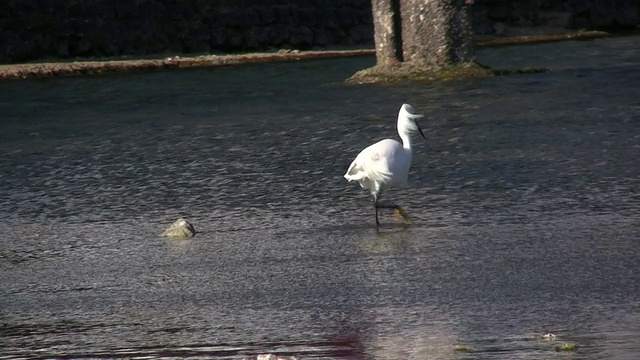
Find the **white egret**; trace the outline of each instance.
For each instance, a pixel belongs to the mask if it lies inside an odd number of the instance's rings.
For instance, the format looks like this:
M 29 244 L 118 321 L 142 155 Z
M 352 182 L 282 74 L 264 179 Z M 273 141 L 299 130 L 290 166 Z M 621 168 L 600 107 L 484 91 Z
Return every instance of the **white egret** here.
M 392 139 L 385 139 L 371 145 L 362 150 L 351 164 L 344 176 L 349 182 L 358 181 L 361 187 L 370 191 L 373 196 L 376 216 L 376 225 L 380 225 L 378 218 L 378 210 L 382 208 L 395 209 L 397 213 L 407 220 L 411 220 L 404 210 L 395 204 L 381 204 L 379 200 L 383 192 L 390 187 L 398 187 L 406 185 L 412 157 L 412 150 L 411 135 L 418 130 L 424 139 L 427 140 L 416 120 L 424 116 L 420 114 L 416 114 L 414 108 L 408 104 L 403 104 L 400 109 L 397 121 L 397 129 L 402 142 Z

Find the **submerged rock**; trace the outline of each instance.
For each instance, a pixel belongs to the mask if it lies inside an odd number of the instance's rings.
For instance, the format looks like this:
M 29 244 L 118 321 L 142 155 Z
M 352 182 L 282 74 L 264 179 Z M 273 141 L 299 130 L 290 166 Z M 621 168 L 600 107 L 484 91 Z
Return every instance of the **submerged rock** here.
M 279 356 L 272 354 L 259 354 L 256 359 L 257 360 L 297 360 L 297 358 L 293 356 Z
M 474 62 L 464 63 L 447 67 L 440 67 L 421 64 L 406 63 L 399 63 L 393 66 L 381 66 L 377 65 L 357 72 L 344 82 L 348 84 L 390 83 L 406 81 L 435 81 L 465 79 L 480 78 L 495 75 L 489 68 L 482 66 Z
M 196 232 L 192 224 L 183 218 L 180 218 L 174 222 L 171 226 L 164 231 L 161 235 L 165 237 L 178 238 L 191 238 L 195 236 Z
M 565 343 L 560 346 L 558 346 L 554 349 L 557 351 L 576 351 L 577 349 L 577 345 L 574 343 Z
M 272 354 L 259 354 L 256 360 L 277 360 L 277 359 L 276 355 Z

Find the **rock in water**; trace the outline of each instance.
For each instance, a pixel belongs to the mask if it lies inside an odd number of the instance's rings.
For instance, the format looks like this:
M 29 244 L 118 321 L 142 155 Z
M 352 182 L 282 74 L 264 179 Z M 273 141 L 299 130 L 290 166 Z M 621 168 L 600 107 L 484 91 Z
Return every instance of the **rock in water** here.
M 256 360 L 277 360 L 277 358 L 275 355 L 271 354 L 259 354 Z
M 180 218 L 174 222 L 171 226 L 164 231 L 161 235 L 165 237 L 178 238 L 191 238 L 195 236 L 196 232 L 192 224 L 183 218 Z
M 298 359 L 294 356 L 277 356 L 273 354 L 258 354 L 256 360 L 296 360 Z

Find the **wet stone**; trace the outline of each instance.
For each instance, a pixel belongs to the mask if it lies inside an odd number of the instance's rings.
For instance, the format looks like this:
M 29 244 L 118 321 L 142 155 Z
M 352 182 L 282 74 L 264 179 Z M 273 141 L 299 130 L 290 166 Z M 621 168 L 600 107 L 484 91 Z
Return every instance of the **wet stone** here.
M 256 359 L 257 360 L 297 360 L 297 357 L 291 356 L 278 356 L 274 354 L 259 354 Z
M 191 238 L 195 236 L 196 232 L 192 224 L 183 218 L 179 218 L 168 228 L 161 234 L 163 237 L 178 238 Z

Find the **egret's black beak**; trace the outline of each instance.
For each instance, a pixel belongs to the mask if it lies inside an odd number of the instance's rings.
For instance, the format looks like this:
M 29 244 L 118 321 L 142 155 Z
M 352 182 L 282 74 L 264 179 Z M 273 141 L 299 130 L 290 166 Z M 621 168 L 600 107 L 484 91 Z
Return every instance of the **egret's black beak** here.
M 417 126 L 420 133 L 422 137 L 426 140 L 426 138 L 421 128 L 417 122 L 416 121 L 416 126 Z

